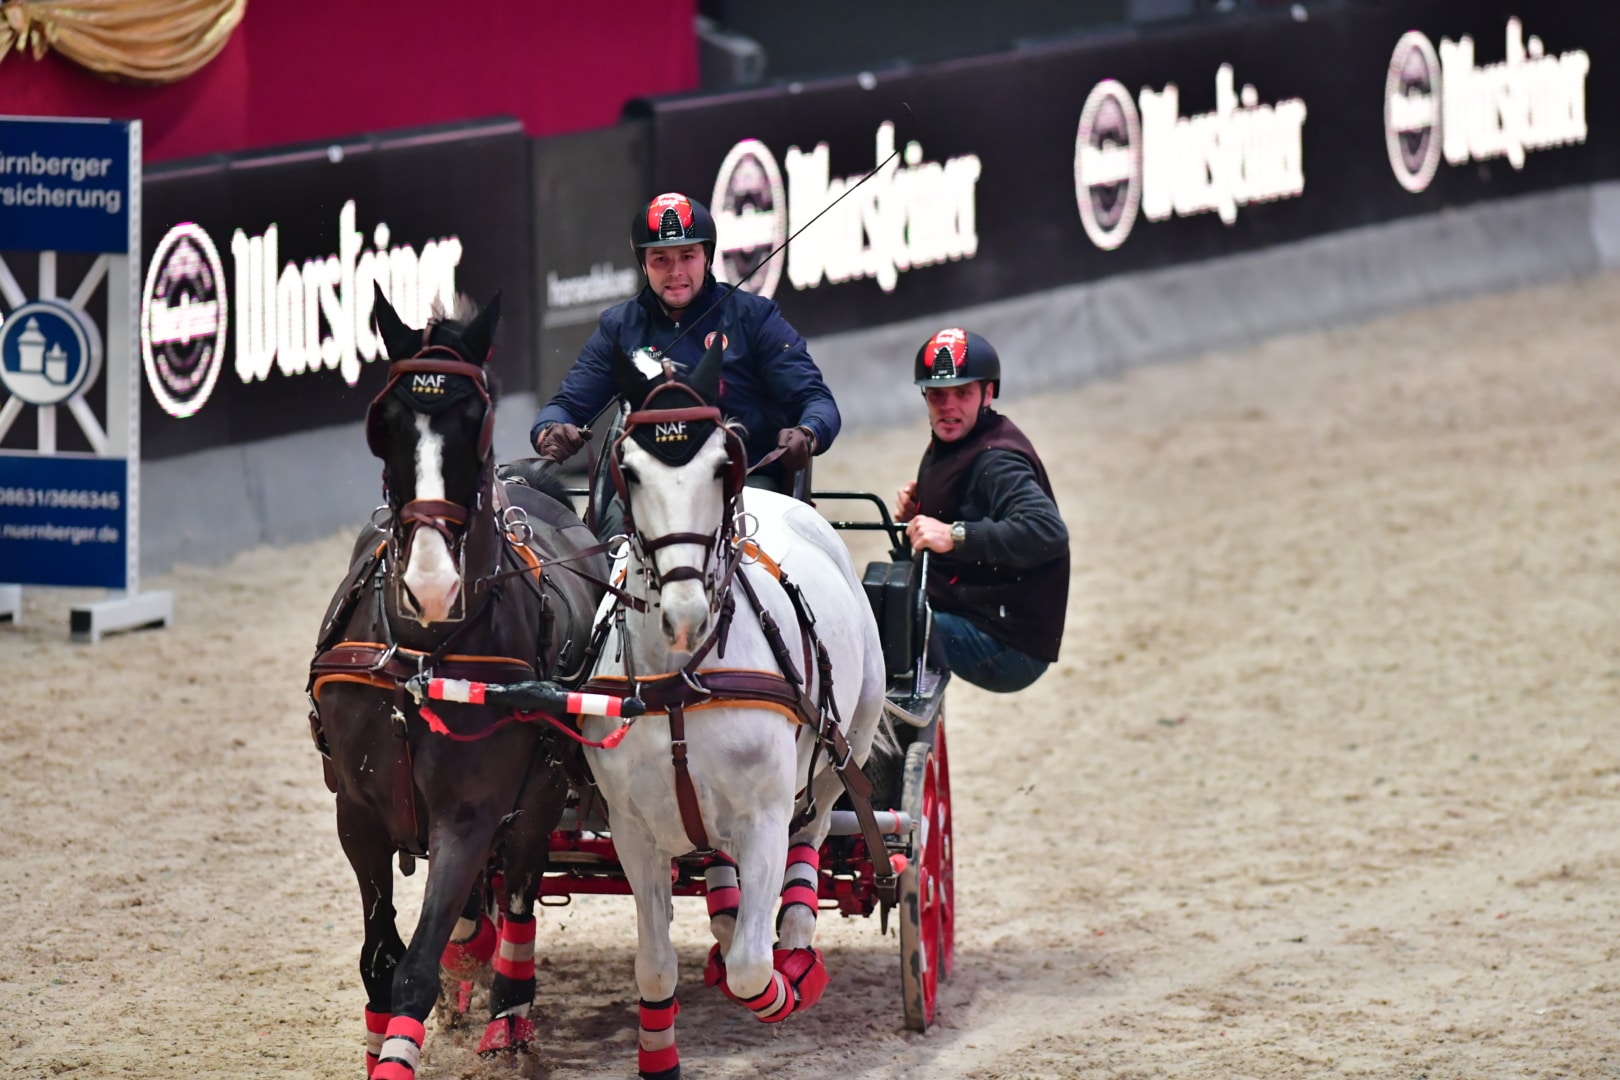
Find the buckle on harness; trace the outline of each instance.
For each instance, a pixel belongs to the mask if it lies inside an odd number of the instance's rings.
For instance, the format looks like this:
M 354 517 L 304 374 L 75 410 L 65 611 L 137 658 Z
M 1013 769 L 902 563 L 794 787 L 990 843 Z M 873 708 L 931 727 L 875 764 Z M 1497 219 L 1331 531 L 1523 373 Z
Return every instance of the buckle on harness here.
M 705 697 L 711 696 L 712 692 L 710 689 L 695 681 L 691 674 L 683 667 L 678 670 L 681 677 L 688 687 Z
M 846 743 L 845 752 L 842 761 L 834 760 L 834 769 L 841 773 L 845 771 L 851 762 L 853 755 L 853 747 Z
M 396 642 L 389 645 L 376 662 L 369 670 L 373 673 L 381 673 L 391 661 L 397 652 L 399 647 L 398 643 Z

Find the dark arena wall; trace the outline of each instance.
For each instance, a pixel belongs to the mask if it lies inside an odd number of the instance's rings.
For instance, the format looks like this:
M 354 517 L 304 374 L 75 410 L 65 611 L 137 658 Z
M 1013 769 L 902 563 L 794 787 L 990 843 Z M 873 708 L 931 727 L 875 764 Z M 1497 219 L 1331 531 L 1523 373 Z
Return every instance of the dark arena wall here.
M 1613 264 L 1620 247 L 1620 115 L 1620 15 L 1601 5 L 1517 5 L 1434 0 L 1276 9 L 1034 45 L 993 55 L 723 93 L 654 97 L 633 103 L 618 126 L 533 140 L 512 120 L 343 140 L 153 169 L 146 185 L 146 248 L 159 255 L 175 226 L 194 221 L 211 237 L 230 314 L 213 356 L 221 371 L 207 399 L 174 410 L 149 397 L 146 407 L 145 555 L 155 568 L 260 542 L 306 538 L 361 519 L 376 501 L 376 463 L 365 454 L 357 423 L 381 376 L 366 349 L 367 282 L 381 279 L 423 311 L 435 290 L 465 291 L 481 301 L 499 287 L 507 322 L 496 365 L 507 395 L 496 446 L 503 457 L 522 456 L 535 402 L 551 392 L 604 308 L 640 287 L 624 234 L 628 208 L 650 191 L 678 189 L 710 202 L 720 227 L 719 276 L 771 296 L 807 336 L 851 427 L 890 421 L 912 403 L 900 390 L 915 344 L 942 323 L 967 323 L 994 339 L 1010 362 L 1009 395 L 1073 383 L 1127 366 L 1484 292 L 1588 275 Z M 882 168 L 767 264 L 763 257 L 881 162 Z M 149 327 L 173 326 L 179 294 L 147 307 Z M 197 340 L 180 335 L 171 367 L 184 370 Z

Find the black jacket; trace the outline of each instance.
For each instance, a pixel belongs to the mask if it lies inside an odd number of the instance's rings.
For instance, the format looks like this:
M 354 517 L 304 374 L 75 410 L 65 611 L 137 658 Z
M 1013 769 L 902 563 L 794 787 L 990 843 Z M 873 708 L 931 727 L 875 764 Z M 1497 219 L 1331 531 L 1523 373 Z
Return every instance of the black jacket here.
M 959 507 L 959 519 L 965 523 L 965 541 L 950 556 L 962 560 L 989 563 L 1013 569 L 1029 569 L 1044 565 L 1061 556 L 1067 560 L 1069 536 L 1054 501 L 1041 489 L 1031 463 L 1015 451 L 994 448 L 981 453 L 971 467 Z
M 1037 453 L 1022 432 L 1008 419 L 988 409 L 968 436 L 954 444 L 933 440 L 919 469 L 917 491 L 918 512 L 945 522 L 963 522 L 965 538 L 953 551 L 931 555 L 927 586 L 930 603 L 939 611 L 960 614 L 1004 644 L 1044 661 L 1057 660 L 1065 618 L 1069 578 L 1068 535 Z

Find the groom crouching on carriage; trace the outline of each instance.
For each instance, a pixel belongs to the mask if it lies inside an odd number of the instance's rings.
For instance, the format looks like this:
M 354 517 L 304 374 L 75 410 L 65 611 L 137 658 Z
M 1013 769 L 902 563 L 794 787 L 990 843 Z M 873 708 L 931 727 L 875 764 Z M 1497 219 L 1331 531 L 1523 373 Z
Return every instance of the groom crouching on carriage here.
M 934 619 L 931 651 L 938 650 L 954 675 L 993 692 L 1013 692 L 1030 686 L 1057 659 L 1064 623 L 1069 580 L 1068 534 L 1039 455 L 1021 429 L 990 406 L 1000 390 L 1001 369 L 998 354 L 982 337 L 957 327 L 936 332 L 915 355 L 914 380 L 926 400 L 932 435 L 916 478 L 898 489 L 895 519 L 907 523 L 906 533 L 914 552 L 931 551 L 926 588 Z

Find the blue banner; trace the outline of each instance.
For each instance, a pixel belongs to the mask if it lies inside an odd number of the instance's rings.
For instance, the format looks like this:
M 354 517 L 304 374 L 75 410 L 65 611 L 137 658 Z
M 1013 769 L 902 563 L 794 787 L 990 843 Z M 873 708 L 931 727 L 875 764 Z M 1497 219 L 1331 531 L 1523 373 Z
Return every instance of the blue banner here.
M 118 458 L 0 454 L 0 580 L 27 585 L 89 586 L 119 589 L 127 586 L 127 460 Z
M 128 251 L 130 138 L 128 122 L 97 120 L 35 120 L 0 118 L 0 251 L 46 251 L 103 253 L 122 253 Z

